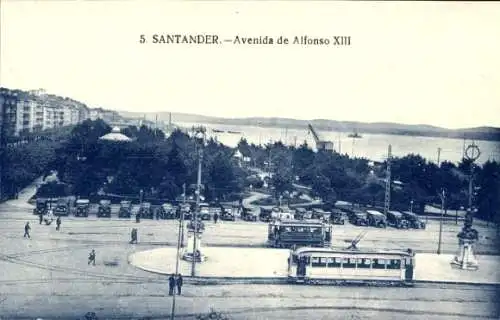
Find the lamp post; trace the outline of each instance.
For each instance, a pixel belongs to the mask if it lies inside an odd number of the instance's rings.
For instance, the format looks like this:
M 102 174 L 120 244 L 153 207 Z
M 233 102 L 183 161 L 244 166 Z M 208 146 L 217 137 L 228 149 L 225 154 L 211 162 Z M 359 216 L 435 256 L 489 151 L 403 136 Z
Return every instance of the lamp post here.
M 196 129 L 196 135 L 198 150 L 198 172 L 197 177 L 196 200 L 196 207 L 193 216 L 194 229 L 193 238 L 192 264 L 191 275 L 193 278 L 196 274 L 197 246 L 197 238 L 199 230 L 198 231 L 199 225 L 197 221 L 197 214 L 199 210 L 200 200 L 201 186 L 202 164 L 203 154 L 203 150 L 205 139 L 205 130 L 202 126 Z
M 410 213 L 413 213 L 413 202 L 415 201 L 411 200 L 410 203 Z
M 478 262 L 475 257 L 473 252 L 474 246 L 478 239 L 478 231 L 472 228 L 473 220 L 473 208 L 472 204 L 473 190 L 473 185 L 474 163 L 480 156 L 480 151 L 478 146 L 473 143 L 467 147 L 465 151 L 465 159 L 470 161 L 469 191 L 468 200 L 468 206 L 463 228 L 462 229 L 457 236 L 459 240 L 459 251 L 451 263 L 453 266 L 457 266 L 462 269 L 471 270 L 478 270 Z
M 437 254 L 441 254 L 442 235 L 443 221 L 444 209 L 446 194 L 444 189 L 442 189 L 442 190 L 439 196 L 440 196 L 441 200 L 441 214 L 440 218 L 439 235 L 438 245 Z

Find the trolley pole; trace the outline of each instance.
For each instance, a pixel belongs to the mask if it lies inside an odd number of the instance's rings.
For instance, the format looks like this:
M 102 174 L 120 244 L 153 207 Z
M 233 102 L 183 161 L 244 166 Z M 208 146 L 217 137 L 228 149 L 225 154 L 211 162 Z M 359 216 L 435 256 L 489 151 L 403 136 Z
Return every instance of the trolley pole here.
M 193 247 L 192 265 L 191 276 L 194 277 L 196 269 L 197 249 L 197 241 L 198 229 L 197 214 L 199 210 L 200 199 L 201 183 L 201 174 L 202 166 L 203 150 L 201 146 L 198 152 L 198 172 L 197 179 L 196 202 L 196 206 L 195 210 L 193 214 L 194 232 Z
M 443 219 L 445 202 L 445 198 L 446 196 L 445 191 L 443 188 L 442 191 L 440 195 L 441 201 L 441 214 L 439 230 L 439 240 L 438 245 L 437 254 L 441 254 L 442 237 Z

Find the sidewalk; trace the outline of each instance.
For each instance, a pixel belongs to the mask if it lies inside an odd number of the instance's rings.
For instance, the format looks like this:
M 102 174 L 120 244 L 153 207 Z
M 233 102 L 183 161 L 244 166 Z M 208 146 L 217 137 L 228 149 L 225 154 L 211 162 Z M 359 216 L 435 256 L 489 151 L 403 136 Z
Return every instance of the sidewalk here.
M 225 247 L 204 247 L 203 252 L 207 257 L 207 261 L 196 265 L 196 275 L 200 277 L 243 278 L 285 278 L 287 274 L 287 259 L 290 252 L 286 249 L 242 248 Z M 479 264 L 479 271 L 470 271 L 455 269 L 450 266 L 453 255 L 422 254 L 416 254 L 415 280 L 419 281 L 442 282 L 448 282 L 452 283 L 461 282 L 475 284 L 500 284 L 500 256 L 478 256 Z M 175 272 L 176 248 L 161 248 L 141 252 L 137 252 L 129 256 L 129 263 L 141 269 L 155 273 L 166 274 Z M 191 274 L 191 263 L 180 260 L 179 271 L 183 274 Z
M 5 207 L 14 207 L 32 209 L 33 205 L 29 204 L 28 202 L 36 193 L 37 187 L 42 183 L 43 179 L 42 177 L 39 177 L 29 185 L 20 191 L 17 199 L 8 200 L 0 204 L 0 208 Z

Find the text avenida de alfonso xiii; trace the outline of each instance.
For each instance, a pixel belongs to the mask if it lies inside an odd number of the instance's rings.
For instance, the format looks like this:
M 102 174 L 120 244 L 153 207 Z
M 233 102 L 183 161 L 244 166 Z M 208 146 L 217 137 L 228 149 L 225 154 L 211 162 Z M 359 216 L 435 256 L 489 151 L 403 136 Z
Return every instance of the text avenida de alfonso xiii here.
M 351 36 L 341 36 L 343 35 L 324 37 L 314 37 L 306 35 L 294 36 L 289 37 L 285 36 L 265 36 L 249 37 L 237 35 L 232 38 L 223 38 L 215 34 L 142 34 L 139 37 L 139 43 L 144 44 L 174 44 L 189 45 L 219 45 L 223 44 L 244 45 L 290 45 L 313 46 L 350 46 L 352 42 Z

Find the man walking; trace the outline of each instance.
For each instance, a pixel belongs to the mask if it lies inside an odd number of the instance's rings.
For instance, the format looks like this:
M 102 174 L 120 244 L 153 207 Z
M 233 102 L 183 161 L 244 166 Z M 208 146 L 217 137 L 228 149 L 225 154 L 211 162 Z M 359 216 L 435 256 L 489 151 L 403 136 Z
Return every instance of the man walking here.
M 24 229 L 25 229 L 24 236 L 25 239 L 26 237 L 30 239 L 30 235 L 29 233 L 31 228 L 30 227 L 29 222 L 27 222 Z
M 176 284 L 176 280 L 175 279 L 174 274 L 171 274 L 169 278 L 169 294 L 171 297 L 174 293 L 174 289 Z
M 61 220 L 60 216 L 58 216 L 56 222 L 56 231 L 59 231 L 60 230 Z
M 181 273 L 177 274 L 176 283 L 178 295 L 181 295 L 181 290 L 183 283 L 183 279 L 181 274 L 179 274 Z
M 43 220 L 43 213 L 39 213 L 39 224 L 42 224 Z
M 216 225 L 219 218 L 219 216 L 217 212 L 215 212 L 213 218 L 214 218 L 214 222 Z
M 90 265 L 92 262 L 95 267 L 95 264 L 96 254 L 94 249 L 93 248 L 89 255 L 88 261 L 88 265 Z

